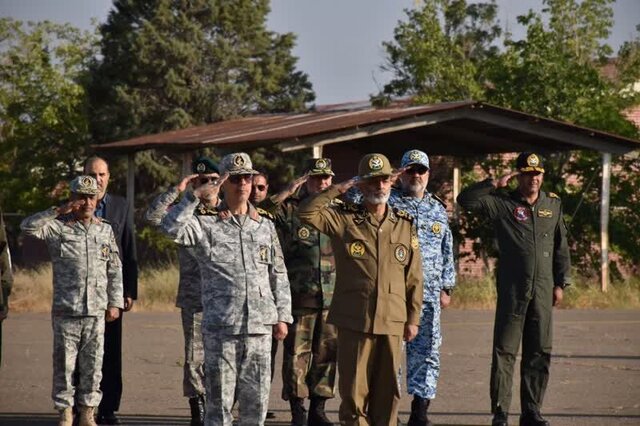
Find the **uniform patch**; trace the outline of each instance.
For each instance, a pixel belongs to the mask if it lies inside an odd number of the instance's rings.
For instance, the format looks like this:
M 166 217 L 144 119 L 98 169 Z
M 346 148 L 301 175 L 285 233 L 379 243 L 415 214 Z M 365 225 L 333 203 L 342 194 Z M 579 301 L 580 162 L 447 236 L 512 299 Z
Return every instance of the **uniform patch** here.
M 422 158 L 420 151 L 414 150 L 410 153 L 409 157 L 411 160 L 416 161 L 420 161 Z
M 408 251 L 406 247 L 404 245 L 400 245 L 398 246 L 397 246 L 394 252 L 394 255 L 396 259 L 400 262 L 404 262 L 406 260 Z
M 233 164 L 238 167 L 243 167 L 245 164 L 245 159 L 240 155 L 235 155 L 233 159 Z
M 538 167 L 540 163 L 539 157 L 535 154 L 532 154 L 528 156 L 526 160 L 528 166 L 533 167 Z
M 380 170 L 383 168 L 383 159 L 378 156 L 372 156 L 369 160 L 368 164 L 370 169 L 375 171 Z
M 196 167 L 196 170 L 200 173 L 204 173 L 206 170 L 206 165 L 203 163 L 198 163 Z
M 301 240 L 305 240 L 309 238 L 310 234 L 310 230 L 306 227 L 302 226 L 299 229 L 298 227 L 297 235 Z
M 419 247 L 419 240 L 417 236 L 418 235 L 413 234 L 411 237 L 411 245 L 413 249 L 418 249 Z
M 104 243 L 101 245 L 100 252 L 103 258 L 108 258 L 111 250 L 110 249 L 109 245 L 105 243 Z
M 530 217 L 530 213 L 528 209 L 525 207 L 519 206 L 514 209 L 513 215 L 514 213 L 514 217 L 517 221 L 522 222 L 527 221 Z
M 537 213 L 538 217 L 551 218 L 553 215 L 552 211 L 549 209 L 539 209 Z
M 364 243 L 360 241 L 353 241 L 349 246 L 349 253 L 352 257 L 361 258 L 364 256 L 366 251 Z
M 268 247 L 264 245 L 261 245 L 259 248 L 259 257 L 261 262 L 268 262 Z
M 329 166 L 327 166 L 327 161 L 324 159 L 318 159 L 315 163 L 315 168 L 318 169 L 325 169 Z
M 434 222 L 431 227 L 431 229 L 434 234 L 438 235 L 441 233 L 442 229 L 442 225 L 438 222 Z

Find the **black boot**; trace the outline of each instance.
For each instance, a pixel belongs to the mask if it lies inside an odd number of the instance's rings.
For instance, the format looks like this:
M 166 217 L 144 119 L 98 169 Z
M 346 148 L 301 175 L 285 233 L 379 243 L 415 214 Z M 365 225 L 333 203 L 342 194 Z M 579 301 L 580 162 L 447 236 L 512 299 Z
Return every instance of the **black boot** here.
M 335 426 L 327 417 L 325 411 L 325 403 L 328 398 L 314 396 L 310 398 L 310 404 L 308 420 L 307 426 Z
M 520 423 L 519 421 L 520 426 L 550 426 L 550 424 L 547 420 L 542 417 L 539 411 L 527 411 L 520 416 Z
M 292 418 L 291 422 L 291 426 L 305 426 L 307 420 L 306 411 L 304 407 L 304 402 L 303 398 L 291 398 L 290 403 Z
M 492 426 L 508 426 L 508 413 L 504 412 L 501 408 L 497 408 L 494 414 L 492 422 Z
M 424 399 L 414 395 L 411 406 L 411 412 L 409 420 L 406 426 L 432 426 L 432 423 L 428 419 L 427 413 L 430 403 L 430 399 Z
M 200 396 L 189 398 L 189 402 L 191 414 L 191 419 L 190 426 L 203 426 L 204 424 L 205 411 L 204 406 L 204 397 Z

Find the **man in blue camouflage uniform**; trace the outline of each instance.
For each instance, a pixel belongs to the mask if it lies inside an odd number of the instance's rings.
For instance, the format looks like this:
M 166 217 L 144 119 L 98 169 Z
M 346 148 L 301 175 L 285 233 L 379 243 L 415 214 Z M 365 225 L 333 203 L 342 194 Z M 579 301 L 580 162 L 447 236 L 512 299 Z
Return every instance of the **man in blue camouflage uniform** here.
M 59 426 L 71 426 L 75 392 L 79 407 L 79 426 L 96 426 L 92 413 L 103 397 L 99 387 L 102 376 L 105 319 L 108 323 L 117 319 L 123 306 L 122 268 L 114 233 L 110 224 L 104 220 L 93 216 L 97 203 L 98 185 L 92 176 L 79 176 L 70 183 L 71 201 L 59 207 L 53 207 L 24 219 L 20 226 L 23 233 L 46 242 L 52 260 L 53 282 L 52 326 L 53 330 L 53 386 L 52 395 L 55 407 L 60 413 Z M 77 364 L 79 371 L 79 381 L 76 389 L 73 384 L 72 377 Z
M 176 306 L 181 309 L 182 324 L 184 339 L 183 392 L 184 396 L 188 398 L 191 412 L 190 426 L 201 426 L 204 422 L 205 388 L 204 375 L 204 352 L 201 328 L 202 318 L 202 311 L 200 273 L 197 260 L 191 249 L 178 245 L 178 256 L 180 276 L 176 301 Z M 173 186 L 156 198 L 150 205 L 145 214 L 145 219 L 153 225 L 158 227 L 170 207 L 190 183 L 193 188 L 219 180 L 219 170 L 213 161 L 206 157 L 200 157 L 192 162 L 192 174 L 187 176 L 177 185 Z M 207 203 L 202 203 L 196 209 L 196 213 L 215 208 L 218 202 L 217 198 Z
M 275 227 L 267 212 L 256 208 L 249 203 L 253 176 L 256 172 L 247 153 L 235 153 L 224 156 L 220 165 L 222 176 L 218 181 L 202 185 L 192 192 L 187 192 L 180 203 L 163 218 L 161 226 L 177 243 L 193 248 L 201 273 L 203 315 L 202 328 L 205 353 L 207 407 L 205 422 L 207 426 L 231 426 L 233 421 L 231 411 L 235 397 L 239 407 L 239 425 L 255 426 L 264 424 L 268 405 L 270 386 L 270 352 L 272 335 L 280 341 L 287 336 L 287 324 L 292 323 L 290 290 L 282 253 Z M 224 200 L 216 208 L 195 212 L 199 204 L 216 198 L 221 187 L 224 193 Z

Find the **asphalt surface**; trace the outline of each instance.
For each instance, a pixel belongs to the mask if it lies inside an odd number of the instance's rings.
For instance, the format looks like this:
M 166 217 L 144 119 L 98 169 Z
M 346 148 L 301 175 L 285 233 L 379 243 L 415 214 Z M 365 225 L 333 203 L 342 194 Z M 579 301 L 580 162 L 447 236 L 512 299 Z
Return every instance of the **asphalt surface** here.
M 543 412 L 553 425 L 640 425 L 640 310 L 626 311 L 602 310 L 560 310 L 555 313 L 554 336 L 554 350 L 550 379 Z M 188 403 L 182 396 L 182 336 L 179 313 L 130 313 L 124 315 L 124 392 L 120 415 L 125 425 L 188 425 Z M 488 389 L 493 311 L 447 310 L 443 314 L 443 329 L 442 366 L 438 394 L 430 409 L 432 421 L 438 425 L 490 425 Z M 3 364 L 0 370 L 0 425 L 54 425 L 56 416 L 51 400 L 51 366 L 52 336 L 49 314 L 12 314 L 3 324 Z M 288 404 L 280 399 L 281 383 L 279 366 L 271 393 L 271 407 L 278 417 L 269 425 L 289 425 Z M 519 379 L 516 375 L 511 421 L 517 425 Z M 406 422 L 410 408 L 410 397 L 405 395 L 402 400 L 400 418 Z M 327 404 L 329 416 L 337 422 L 338 396 Z

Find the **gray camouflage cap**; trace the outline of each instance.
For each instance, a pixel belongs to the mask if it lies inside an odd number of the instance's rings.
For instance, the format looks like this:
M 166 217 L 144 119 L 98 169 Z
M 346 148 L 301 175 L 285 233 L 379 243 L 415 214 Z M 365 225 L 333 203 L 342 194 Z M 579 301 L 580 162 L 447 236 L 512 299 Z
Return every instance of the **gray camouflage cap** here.
M 406 152 L 403 156 L 401 162 L 401 168 L 409 167 L 409 166 L 418 164 L 424 166 L 428 169 L 430 168 L 428 155 L 422 151 L 414 149 Z
M 221 174 L 228 173 L 229 175 L 254 174 L 258 174 L 259 172 L 253 169 L 252 162 L 248 154 L 242 152 L 236 153 L 229 154 L 223 157 L 219 165 Z
M 86 175 L 80 175 L 73 179 L 70 184 L 70 189 L 72 193 L 90 195 L 95 195 L 99 194 L 99 191 L 96 179 L 94 177 Z

